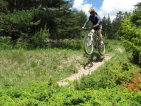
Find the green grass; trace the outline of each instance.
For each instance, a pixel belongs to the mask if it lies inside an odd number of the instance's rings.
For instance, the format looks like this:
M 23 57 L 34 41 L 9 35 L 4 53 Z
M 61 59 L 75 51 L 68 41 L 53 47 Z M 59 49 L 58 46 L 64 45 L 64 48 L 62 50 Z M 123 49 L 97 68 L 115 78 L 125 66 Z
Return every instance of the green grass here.
M 52 79 L 54 81 L 60 80 L 64 78 L 73 73 L 76 73 L 77 71 L 77 67 L 76 69 L 75 65 L 77 62 L 75 58 L 80 57 L 78 56 L 82 55 L 80 51 L 65 50 L 57 49 L 38 50 L 32 50 L 28 51 L 28 50 L 19 49 L 17 50 L 1 50 L 0 53 L 0 58 L 1 56 L 0 63 L 0 77 L 1 81 L 0 83 L 1 87 L 4 86 L 8 86 L 13 85 L 18 86 L 27 85 L 29 81 L 35 80 L 38 82 L 47 81 L 50 79 Z M 8 83 L 9 81 L 9 85 Z
M 18 45 L 13 46 L 10 41 L 10 38 L 2 37 L 1 36 L 1 40 L 0 55 L 1 59 L 0 60 L 0 88 L 5 88 L 13 86 L 19 87 L 27 85 L 33 81 L 40 82 L 47 82 L 50 80 L 54 82 L 58 81 L 65 78 L 70 75 L 78 72 L 78 67 L 76 67 L 76 64 L 83 63 L 85 59 L 85 56 L 84 58 L 80 58 L 78 57 L 83 57 L 83 52 L 81 43 L 83 42 L 79 40 L 72 40 L 58 41 L 54 43 L 49 43 L 47 47 L 40 49 L 32 49 L 24 48 L 17 46 Z
M 126 89 L 121 89 L 120 87 L 121 85 L 126 87 L 128 85 L 123 82 L 131 82 L 132 75 L 137 72 L 141 72 L 141 69 L 137 66 L 130 63 L 129 58 L 131 54 L 125 51 L 121 41 L 105 40 L 106 44 L 106 54 L 114 54 L 113 58 L 100 67 L 90 75 L 86 76 L 79 80 L 74 82 L 69 85 L 65 87 L 58 87 L 55 83 L 60 80 L 74 73 L 77 73 L 79 66 L 84 67 L 89 62 L 89 58 L 93 59 L 93 57 L 85 55 L 81 45 L 83 41 L 77 41 L 77 43 L 74 41 L 62 41 L 54 44 L 50 44 L 49 48 L 37 49 L 31 50 L 20 48 L 14 48 L 10 44 L 4 43 L 0 48 L 0 82 L 0 106 L 140 106 L 141 102 L 140 95 L 141 97 L 141 91 L 130 91 Z M 96 53 L 94 53 L 94 57 L 97 57 L 99 55 Z M 122 52 L 118 49 L 116 48 L 121 48 Z
M 65 78 L 66 77 L 74 73 L 78 73 L 78 67 L 76 67 L 76 64 L 81 67 L 87 64 L 89 60 L 88 57 L 90 56 L 86 56 L 84 55 L 83 46 L 83 40 L 69 40 L 59 41 L 52 43 L 48 44 L 48 48 L 30 50 L 11 45 L 9 39 L 11 38 L 7 38 L 3 37 L 5 38 L 1 38 L 2 43 L 1 41 L 0 55 L 1 59 L 0 60 L 0 87 L 3 88 L 11 86 L 23 86 L 28 85 L 31 81 L 44 82 L 49 81 L 50 79 L 55 82 Z M 119 51 L 117 52 L 116 47 L 117 49 L 117 43 L 120 48 L 120 42 L 118 41 L 111 41 L 105 40 L 106 44 L 107 44 L 106 48 L 107 52 L 106 53 L 119 53 L 119 55 L 123 55 Z M 117 54 L 115 58 L 119 58 Z

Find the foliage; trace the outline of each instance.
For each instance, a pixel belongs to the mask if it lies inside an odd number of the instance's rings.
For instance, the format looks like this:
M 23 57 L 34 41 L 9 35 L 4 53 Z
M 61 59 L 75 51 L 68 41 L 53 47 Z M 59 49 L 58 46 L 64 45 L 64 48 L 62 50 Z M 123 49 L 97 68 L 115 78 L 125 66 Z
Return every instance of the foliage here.
M 120 37 L 120 34 L 119 33 L 121 20 L 124 18 L 124 13 L 120 11 L 117 13 L 117 14 L 115 19 L 113 20 L 112 25 L 112 30 L 114 35 L 113 36 L 114 39 L 118 39 L 119 41 Z
M 68 49 L 75 50 L 82 50 L 83 48 L 83 42 L 81 38 L 80 40 L 74 39 L 65 39 L 63 40 L 58 40 L 55 42 L 50 42 L 48 45 L 48 47 L 53 48 Z
M 131 91 L 126 89 L 130 86 L 129 85 L 133 80 L 134 74 L 138 74 L 139 81 L 141 77 L 139 73 L 141 72 L 140 68 L 139 68 L 125 60 L 124 55 L 126 54 L 117 55 L 110 61 L 105 64 L 104 67 L 99 68 L 96 72 L 86 77 L 83 77 L 80 81 L 76 81 L 75 85 L 70 85 L 66 87 L 59 87 L 53 83 L 64 78 L 73 73 L 78 73 L 76 65 L 82 59 L 77 60 L 78 56 L 82 55 L 81 51 L 76 51 L 68 50 L 66 49 L 81 50 L 82 48 L 82 40 L 72 40 L 68 39 L 64 41 L 60 40 L 50 45 L 46 40 L 48 36 L 53 39 L 76 38 L 81 38 L 81 28 L 83 24 L 86 19 L 86 15 L 82 11 L 70 10 L 72 1 L 60 0 L 0 0 L 0 36 L 11 36 L 13 40 L 17 40 L 17 44 L 15 47 L 19 46 L 20 50 L 12 49 L 13 48 L 9 40 L 10 37 L 1 37 L 0 40 L 1 47 L 0 48 L 0 58 L 1 56 L 0 65 L 0 84 L 1 88 L 0 93 L 0 105 L 5 106 L 115 106 L 140 106 L 141 102 L 141 91 Z M 125 43 L 126 50 L 130 50 L 133 54 L 134 59 L 140 61 L 141 49 L 140 50 L 141 41 L 140 12 L 141 14 L 139 5 L 138 8 L 134 11 L 132 15 L 126 14 L 123 21 L 121 25 L 121 30 L 122 38 Z M 112 23 L 109 16 L 108 19 L 104 19 L 104 27 L 108 26 L 104 31 L 107 38 L 112 39 L 118 38 L 119 32 L 112 29 Z M 44 47 L 45 45 L 41 42 L 45 42 L 44 41 L 48 43 L 47 45 L 51 47 L 56 47 L 64 50 L 56 49 L 52 49 L 48 48 L 48 50 L 39 49 L 35 50 L 23 50 L 20 45 L 27 45 L 33 48 Z M 119 21 L 114 21 L 114 25 L 116 22 L 117 28 L 115 29 L 119 29 Z M 113 32 L 118 34 L 114 37 Z M 114 50 L 113 46 L 116 45 L 109 45 Z M 138 88 L 141 88 L 139 82 Z M 112 41 L 116 44 L 118 42 Z
M 3 0 L 1 0 L 0 3 L 0 13 L 3 12 L 5 13 L 7 11 L 7 7 L 8 3 Z
M 124 41 L 124 45 L 126 49 L 126 50 L 131 51 L 133 55 L 133 60 L 138 63 L 141 63 L 141 56 L 140 58 L 141 52 L 141 16 L 140 12 L 141 14 L 141 9 L 139 8 L 132 13 L 132 16 L 129 17 L 128 15 L 125 15 L 124 19 L 121 24 L 121 29 L 120 31 L 122 35 L 122 40 Z
M 78 106 L 108 106 L 114 106 L 112 105 L 121 106 L 126 106 L 124 105 L 133 106 L 140 106 L 141 101 L 140 97 L 141 95 L 140 91 L 131 91 L 124 88 L 120 88 L 120 84 L 121 85 L 127 86 L 125 81 L 131 81 L 132 77 L 133 74 L 141 71 L 141 70 L 130 63 L 126 62 L 118 61 L 111 61 L 107 63 L 106 62 L 106 66 L 101 68 L 92 74 L 88 76 L 81 79 L 80 84 L 78 81 L 76 86 L 71 85 L 68 87 L 59 87 L 54 84 L 51 80 L 49 82 L 39 83 L 33 82 L 27 86 L 25 87 L 10 87 L 6 89 L 0 90 L 0 105 L 7 106 L 7 105 L 18 106 L 39 106 L 37 105 L 46 106 L 73 106 L 71 105 Z
M 119 87 L 117 87 L 113 89 L 101 89 L 98 91 L 99 90 L 87 89 L 84 91 L 79 91 L 75 90 L 72 88 L 62 88 L 60 91 L 53 95 L 49 102 L 49 106 L 81 106 L 112 106 L 114 105 L 119 106 L 123 106 L 127 105 L 130 106 L 134 105 L 139 106 L 140 104 L 140 99 L 137 98 L 140 96 L 140 93 L 134 92 L 130 92 L 127 90 L 120 90 Z
M 11 45 L 10 39 L 12 38 L 8 37 L 0 37 L 0 43 L 1 47 L 0 45 L 0 50 L 10 50 L 14 47 Z
M 105 67 L 98 70 L 92 75 L 86 76 L 88 77 L 83 77 L 80 82 L 76 84 L 76 89 L 81 90 L 85 90 L 87 88 L 92 88 L 96 90 L 100 90 L 101 88 L 104 89 L 108 88 L 111 89 L 119 85 L 124 84 L 124 82 L 132 80 L 132 75 L 138 72 L 141 72 L 138 70 L 133 69 L 136 67 L 132 66 L 132 64 L 127 62 L 123 62 L 119 61 L 118 63 L 116 60 L 116 63 L 113 59 L 113 61 L 107 62 L 105 66 L 103 66 Z M 124 81 L 122 79 L 123 77 Z
M 128 14 L 128 15 L 131 14 L 126 12 L 124 13 L 122 11 L 118 11 L 120 12 L 117 12 L 116 16 L 112 21 L 110 17 L 111 16 L 106 17 L 104 16 L 102 20 L 102 24 L 103 30 L 102 30 L 105 37 L 109 39 L 119 40 L 120 36 L 119 32 L 120 28 L 120 23 L 123 18 L 124 18 L 124 14 Z
M 60 39 L 69 38 L 81 38 L 81 28 L 86 19 L 86 17 L 85 13 L 81 11 L 80 12 L 73 10 L 75 11 L 67 10 L 69 11 L 63 10 L 58 10 L 56 14 L 56 17 L 54 21 L 56 23 L 54 23 L 56 27 L 50 30 L 51 34 L 51 36 L 49 37 L 58 39 L 62 38 Z
M 107 19 L 106 22 L 107 20 L 106 26 L 107 24 L 106 30 L 106 34 L 108 35 L 104 35 L 108 37 L 106 38 L 112 39 L 112 35 L 113 37 L 111 27 L 112 27 L 112 23 L 109 15 Z
M 1 15 L 0 24 L 1 22 L 0 27 L 0 35 L 3 36 L 11 36 L 12 38 L 12 40 L 18 40 L 16 39 L 21 37 L 26 39 L 31 37 L 33 33 L 34 34 L 35 33 L 34 28 L 37 27 L 38 24 L 39 26 L 40 20 L 35 20 L 35 16 L 38 15 L 39 11 L 39 7 L 38 9 L 28 10 L 17 11 L 15 10 L 12 14 L 11 12 L 7 14 L 3 13 Z
M 71 1 L 57 0 L 52 1 L 46 0 L 19 0 L 21 1 L 17 0 L 12 0 L 8 1 L 10 0 L 6 0 L 4 1 L 8 2 L 8 10 L 12 11 L 15 10 L 30 10 L 32 8 L 36 8 L 41 5 L 42 5 L 43 8 L 56 8 L 54 7 L 59 8 L 61 7 L 59 6 L 66 5 L 67 5 L 68 2 L 72 2 Z
M 49 32 L 46 27 L 44 29 L 40 28 L 42 29 L 40 31 L 35 33 L 30 39 L 29 37 L 30 45 L 29 43 L 30 48 L 36 48 L 39 47 L 37 48 L 42 48 L 46 46 L 45 43 L 45 39 L 46 41 L 49 35 Z M 32 46 L 33 47 L 31 47 L 31 46 Z
M 76 42 L 78 41 L 68 39 L 70 40 L 64 41 L 60 40 L 57 44 L 64 45 L 64 44 L 68 45 L 70 44 L 74 50 L 70 50 L 62 49 L 64 50 L 56 49 L 51 49 L 45 50 L 41 49 L 35 50 L 25 50 L 21 49 L 15 50 L 16 49 L 5 50 L 5 48 L 1 49 L 0 55 L 1 59 L 0 64 L 1 69 L 0 70 L 0 84 L 2 88 L 0 90 L 0 105 L 5 106 L 9 106 L 7 105 L 14 106 L 115 106 L 140 106 L 141 102 L 140 95 L 141 97 L 141 91 L 131 91 L 127 89 L 129 85 L 127 84 L 132 82 L 132 76 L 137 73 L 141 72 L 140 68 L 139 68 L 132 64 L 127 61 L 127 57 L 125 58 L 128 54 L 118 53 L 108 62 L 96 71 L 90 75 L 83 77 L 80 81 L 76 81 L 74 84 L 72 83 L 68 86 L 64 87 L 60 87 L 56 85 L 56 81 L 63 79 L 69 75 L 77 72 L 76 64 L 80 62 L 83 64 L 87 60 L 77 59 L 79 56 L 83 54 L 83 51 L 74 51 L 77 46 L 82 41 Z M 120 41 L 109 41 L 108 45 L 112 47 L 116 52 L 115 46 L 120 45 Z M 8 42 L 5 37 L 1 37 L 2 41 Z
M 49 85 L 49 83 L 44 83 L 40 84 L 36 83 L 33 82 L 33 83 L 28 86 L 29 87 L 18 88 L 12 87 L 14 88 L 6 89 L 5 92 L 0 91 L 0 98 L 1 102 L 0 105 L 7 106 L 7 105 L 16 106 L 30 106 L 28 105 L 32 106 L 43 105 L 41 106 L 46 105 L 47 105 L 47 103 L 49 99 L 52 95 L 54 93 L 57 91 L 57 87 L 53 87 L 52 85 Z
M 39 1 L 41 0 L 19 0 L 21 1 L 15 0 L 2 0 L 0 3 L 0 8 L 1 12 L 0 17 L 0 36 L 11 36 L 14 43 L 17 43 L 17 41 L 23 41 L 20 43 L 24 44 L 24 42 L 28 45 L 33 45 L 33 47 L 43 47 L 44 43 L 45 42 L 41 43 L 41 39 L 45 39 L 40 32 L 44 29 L 45 29 L 44 33 L 47 33 L 48 37 L 52 39 L 56 39 L 75 38 L 81 38 L 81 28 L 87 17 L 84 12 L 81 11 L 79 12 L 75 10 L 71 10 L 72 4 L 72 0 L 68 1 L 64 0 L 57 0 L 53 1 L 45 0 Z M 36 41 L 32 41 L 36 39 Z
M 104 18 L 102 20 L 102 25 L 104 37 L 109 39 L 113 39 L 112 35 L 113 37 L 112 28 L 112 24 L 109 14 L 107 18 L 104 16 Z

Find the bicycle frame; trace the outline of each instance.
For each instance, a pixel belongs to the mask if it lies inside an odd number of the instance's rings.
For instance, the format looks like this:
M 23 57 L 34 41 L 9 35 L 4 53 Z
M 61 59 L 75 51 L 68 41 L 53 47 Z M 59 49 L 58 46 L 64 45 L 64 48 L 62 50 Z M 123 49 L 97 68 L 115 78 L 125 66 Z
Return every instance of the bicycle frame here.
M 89 34 L 88 32 L 88 36 L 92 37 L 91 38 L 91 42 L 94 41 L 95 41 L 95 44 L 94 44 L 96 47 L 97 49 L 100 42 L 99 37 L 94 31 L 94 34 L 91 30 Z

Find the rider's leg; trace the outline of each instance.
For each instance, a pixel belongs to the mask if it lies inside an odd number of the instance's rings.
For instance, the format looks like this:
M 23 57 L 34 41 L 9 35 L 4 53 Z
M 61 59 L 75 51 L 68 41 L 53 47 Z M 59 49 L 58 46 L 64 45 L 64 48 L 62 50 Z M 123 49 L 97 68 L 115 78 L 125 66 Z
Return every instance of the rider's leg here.
M 93 33 L 97 32 L 93 29 L 90 31 Z M 95 37 L 94 40 L 96 41 Z
M 93 29 L 90 31 L 93 33 L 96 31 Z
M 89 33 L 89 35 L 93 35 L 93 34 L 95 31 L 93 28 Z
M 88 36 L 92 36 L 95 31 L 93 28 L 89 33 Z
M 101 44 L 103 44 L 103 37 L 101 31 L 101 30 L 100 28 L 97 32 L 97 35 L 101 37 L 100 38 Z

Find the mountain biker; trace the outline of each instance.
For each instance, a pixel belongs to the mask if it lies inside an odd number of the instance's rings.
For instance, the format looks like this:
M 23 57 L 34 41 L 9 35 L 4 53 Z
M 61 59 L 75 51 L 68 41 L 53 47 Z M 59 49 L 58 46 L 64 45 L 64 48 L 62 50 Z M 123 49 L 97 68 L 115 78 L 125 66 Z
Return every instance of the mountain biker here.
M 96 9 L 89 9 L 89 11 L 90 15 L 88 20 L 87 20 L 82 28 L 84 29 L 87 25 L 90 20 L 93 24 L 93 27 L 91 31 L 92 32 L 94 33 L 95 31 L 97 35 L 100 36 L 101 44 L 104 44 L 103 39 L 101 32 L 102 29 L 102 25 L 100 24 L 101 22 L 100 16 L 97 14 Z

